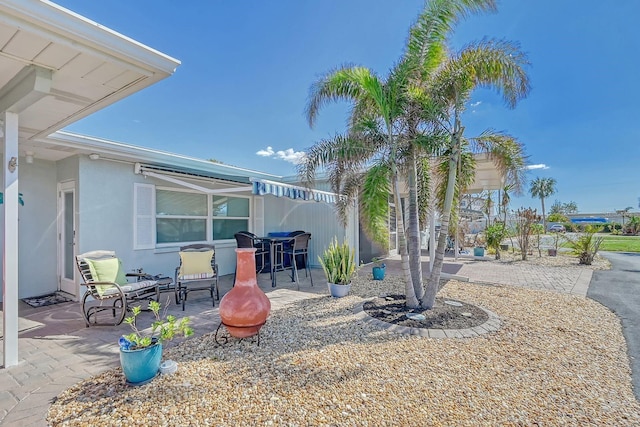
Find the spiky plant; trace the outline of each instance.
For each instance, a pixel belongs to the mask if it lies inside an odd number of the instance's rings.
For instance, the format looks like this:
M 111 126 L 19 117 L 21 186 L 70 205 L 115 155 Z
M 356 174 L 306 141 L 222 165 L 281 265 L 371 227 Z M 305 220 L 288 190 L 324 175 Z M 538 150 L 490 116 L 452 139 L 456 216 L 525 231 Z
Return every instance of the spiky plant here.
M 350 284 L 357 270 L 357 264 L 355 260 L 355 250 L 351 249 L 346 241 L 340 244 L 335 236 L 328 248 L 324 252 L 318 259 L 325 273 L 328 282 L 334 284 L 346 285 Z

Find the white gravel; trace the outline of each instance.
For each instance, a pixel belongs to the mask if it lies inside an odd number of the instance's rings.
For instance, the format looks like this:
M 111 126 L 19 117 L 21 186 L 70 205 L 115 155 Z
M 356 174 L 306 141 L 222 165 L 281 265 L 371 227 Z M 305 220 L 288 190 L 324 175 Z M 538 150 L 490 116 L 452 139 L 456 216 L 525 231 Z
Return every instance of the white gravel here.
M 633 394 L 626 346 L 617 316 L 599 304 L 583 297 L 505 286 L 486 286 L 450 281 L 441 292 L 442 296 L 475 304 L 496 312 L 504 324 L 498 332 L 469 339 L 433 339 L 395 334 L 375 328 L 355 319 L 353 309 L 366 298 L 403 288 L 397 277 L 389 277 L 380 283 L 361 277 L 353 284 L 352 295 L 338 300 L 321 295 L 273 312 L 261 333 L 260 347 L 248 341 L 218 347 L 211 334 L 191 339 L 164 352 L 166 357 L 180 363 L 176 374 L 159 377 L 146 386 L 127 387 L 119 368 L 80 383 L 61 394 L 49 410 L 48 419 L 51 425 L 104 426 L 110 425 L 197 426 L 281 425 L 289 426 L 336 425 L 372 426 L 389 425 L 455 426 L 538 425 L 587 425 L 640 426 L 640 407 Z

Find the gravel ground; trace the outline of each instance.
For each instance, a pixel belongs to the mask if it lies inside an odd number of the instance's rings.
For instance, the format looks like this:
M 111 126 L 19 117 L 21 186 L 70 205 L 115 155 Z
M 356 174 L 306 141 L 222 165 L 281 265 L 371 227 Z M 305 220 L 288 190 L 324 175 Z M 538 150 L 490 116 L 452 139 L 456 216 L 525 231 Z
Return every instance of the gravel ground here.
M 580 265 L 578 257 L 568 252 L 560 252 L 554 257 L 548 256 L 546 250 L 542 251 L 542 256 L 540 256 L 537 250 L 534 250 L 532 255 L 528 255 L 527 260 L 523 261 L 519 252 L 508 251 L 500 251 L 501 256 L 500 260 L 491 259 L 489 262 L 513 264 L 543 265 L 553 267 L 565 267 L 586 268 L 594 270 L 607 270 L 611 268 L 611 263 L 605 258 L 597 254 L 594 258 L 592 265 Z M 492 253 L 486 256 L 492 258 L 496 255 Z
M 640 426 L 640 406 L 633 396 L 626 347 L 617 316 L 599 304 L 583 297 L 504 286 L 482 286 L 451 281 L 441 290 L 441 296 L 481 306 L 498 313 L 504 325 L 498 332 L 469 339 L 433 339 L 402 335 L 379 330 L 354 319 L 353 310 L 363 299 L 402 289 L 397 277 L 389 276 L 381 282 L 360 278 L 352 286 L 352 295 L 338 300 L 321 296 L 273 312 L 261 333 L 260 347 L 247 341 L 219 347 L 211 334 L 191 339 L 165 351 L 165 357 L 179 362 L 178 373 L 159 377 L 146 386 L 127 387 L 119 368 L 84 381 L 61 394 L 49 410 L 48 420 L 53 426 L 70 425 L 236 426 L 241 425 L 345 425 L 364 426 L 397 425 L 491 426 L 500 425 L 595 425 Z

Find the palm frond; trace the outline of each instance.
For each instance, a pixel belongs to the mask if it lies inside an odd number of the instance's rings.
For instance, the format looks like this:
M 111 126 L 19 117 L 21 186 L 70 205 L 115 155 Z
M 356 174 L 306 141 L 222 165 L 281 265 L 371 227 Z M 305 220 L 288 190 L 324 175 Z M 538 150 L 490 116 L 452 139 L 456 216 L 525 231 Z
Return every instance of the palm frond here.
M 379 89 L 380 84 L 378 79 L 368 68 L 349 65 L 344 65 L 327 73 L 312 85 L 310 89 L 309 99 L 306 108 L 306 114 L 309 125 L 313 127 L 320 109 L 327 103 L 342 100 L 357 102 L 367 97 L 381 96 Z
M 501 94 L 508 107 L 513 108 L 519 100 L 527 96 L 530 90 L 530 83 L 525 68 L 529 63 L 526 56 L 515 43 L 501 40 L 483 40 L 469 45 L 456 55 L 451 58 L 443 67 L 436 72 L 433 81 L 434 92 L 439 99 L 447 100 L 451 103 L 458 101 L 456 108 L 462 108 L 461 102 L 468 100 L 472 90 L 478 87 L 492 88 Z
M 427 4 L 410 31 L 405 57 L 416 67 L 423 79 L 439 66 L 446 57 L 446 49 L 445 42 L 448 34 L 460 19 L 464 18 L 470 14 L 496 10 L 496 0 L 432 0 Z
M 391 191 L 390 180 L 391 178 L 389 165 L 384 163 L 379 163 L 370 168 L 364 175 L 363 180 L 357 183 L 361 189 L 359 201 L 360 217 L 363 228 L 366 234 L 374 241 L 382 246 L 383 248 L 388 249 L 389 236 L 388 221 L 388 206 L 389 195 Z
M 306 155 L 304 161 L 298 165 L 298 174 L 306 185 L 312 185 L 315 180 L 315 175 L 319 169 L 330 169 L 344 162 L 353 163 L 354 167 L 360 167 L 366 163 L 375 151 L 375 147 L 367 146 L 366 141 L 356 138 L 354 135 L 348 136 L 338 134 L 331 138 L 322 140 L 306 150 Z

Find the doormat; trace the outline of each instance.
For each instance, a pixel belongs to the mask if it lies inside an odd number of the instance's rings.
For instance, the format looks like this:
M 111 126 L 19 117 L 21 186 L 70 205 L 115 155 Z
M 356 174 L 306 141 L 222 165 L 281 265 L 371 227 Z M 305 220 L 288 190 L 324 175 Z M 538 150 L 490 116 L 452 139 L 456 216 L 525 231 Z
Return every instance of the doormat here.
M 22 301 L 26 303 L 32 307 L 40 307 L 44 306 L 73 301 L 67 298 L 66 297 L 56 293 L 51 294 L 43 295 L 43 296 L 27 298 L 23 298 Z

